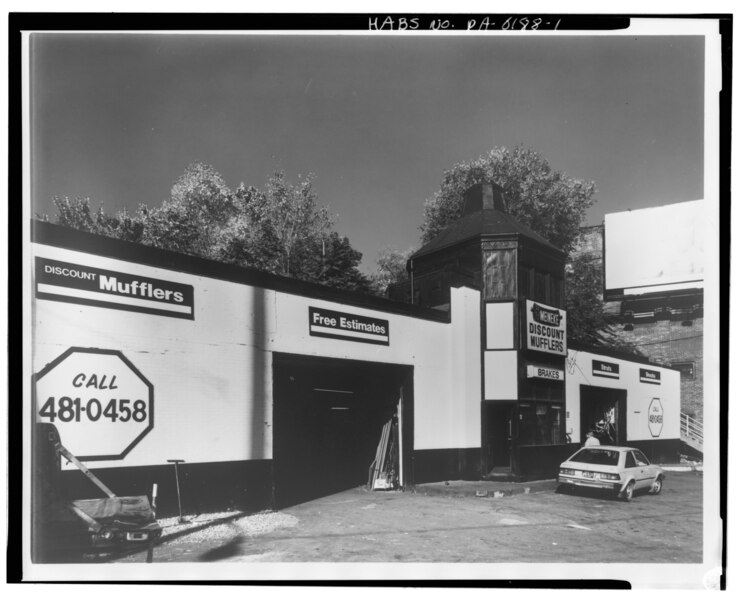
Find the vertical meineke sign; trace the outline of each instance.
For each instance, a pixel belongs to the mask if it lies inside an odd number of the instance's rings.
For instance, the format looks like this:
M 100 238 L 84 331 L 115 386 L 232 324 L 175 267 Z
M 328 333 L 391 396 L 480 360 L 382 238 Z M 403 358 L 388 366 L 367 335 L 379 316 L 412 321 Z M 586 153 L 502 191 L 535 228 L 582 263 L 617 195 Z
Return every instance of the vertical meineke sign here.
M 567 352 L 566 331 L 566 311 L 541 304 L 530 300 L 526 300 L 526 348 L 530 350 L 566 356 Z

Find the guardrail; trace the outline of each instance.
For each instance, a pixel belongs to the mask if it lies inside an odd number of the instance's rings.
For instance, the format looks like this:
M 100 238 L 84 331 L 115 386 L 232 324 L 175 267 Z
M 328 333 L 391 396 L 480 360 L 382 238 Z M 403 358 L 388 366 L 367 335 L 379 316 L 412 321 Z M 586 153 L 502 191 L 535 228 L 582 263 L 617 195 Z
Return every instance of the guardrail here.
M 681 412 L 680 429 L 681 438 L 693 446 L 702 451 L 703 445 L 703 422 L 693 418 L 687 414 Z

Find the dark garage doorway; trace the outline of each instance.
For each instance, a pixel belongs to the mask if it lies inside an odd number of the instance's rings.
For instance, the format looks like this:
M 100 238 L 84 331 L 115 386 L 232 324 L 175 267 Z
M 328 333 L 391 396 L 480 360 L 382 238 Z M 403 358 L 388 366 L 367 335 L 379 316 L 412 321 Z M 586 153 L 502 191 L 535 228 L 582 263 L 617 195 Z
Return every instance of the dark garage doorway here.
M 626 445 L 626 425 L 627 391 L 623 389 L 617 389 L 585 385 L 580 385 L 580 417 L 581 439 L 583 443 L 589 430 L 593 430 L 602 445 Z
M 403 467 L 412 457 L 412 390 L 413 368 L 409 366 L 275 353 L 273 361 L 273 447 L 274 503 L 278 509 L 351 488 L 367 484 L 370 466 L 374 459 L 384 423 L 396 415 L 400 399 L 402 408 L 402 445 Z

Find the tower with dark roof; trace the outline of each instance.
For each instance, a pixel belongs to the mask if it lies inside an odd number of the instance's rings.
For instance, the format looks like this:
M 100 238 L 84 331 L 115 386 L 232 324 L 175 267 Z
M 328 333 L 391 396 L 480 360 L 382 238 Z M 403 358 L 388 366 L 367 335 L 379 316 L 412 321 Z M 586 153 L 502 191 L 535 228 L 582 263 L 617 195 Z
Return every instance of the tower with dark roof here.
M 393 298 L 445 311 L 449 310 L 451 288 L 465 285 L 481 292 L 482 452 L 480 472 L 485 476 L 517 476 L 521 470 L 532 470 L 533 463 L 543 463 L 546 470 L 551 467 L 549 455 L 559 455 L 554 446 L 565 444 L 565 357 L 567 353 L 564 271 L 567 256 L 563 251 L 507 213 L 501 188 L 491 182 L 473 186 L 466 193 L 461 217 L 414 253 L 407 262 L 409 281 L 390 290 Z

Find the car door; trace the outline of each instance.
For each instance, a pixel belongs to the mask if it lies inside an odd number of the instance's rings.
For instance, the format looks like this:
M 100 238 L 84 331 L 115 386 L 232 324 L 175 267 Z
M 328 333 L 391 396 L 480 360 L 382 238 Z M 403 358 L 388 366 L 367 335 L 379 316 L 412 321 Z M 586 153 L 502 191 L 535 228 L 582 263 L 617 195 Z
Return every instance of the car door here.
M 636 488 L 647 488 L 651 487 L 654 477 L 654 472 L 649 461 L 641 451 L 637 450 L 633 450 L 629 453 L 633 454 L 634 460 L 636 464 Z
M 632 452 L 630 450 L 625 452 L 623 468 L 624 472 L 623 482 L 633 479 L 635 482 L 635 488 L 638 487 L 638 481 L 639 471 L 636 466 L 636 462 Z

